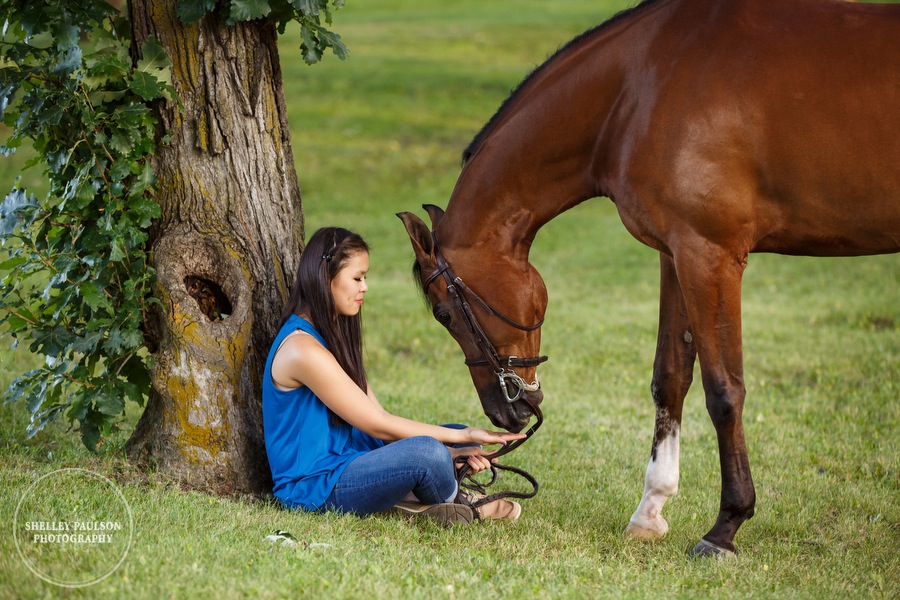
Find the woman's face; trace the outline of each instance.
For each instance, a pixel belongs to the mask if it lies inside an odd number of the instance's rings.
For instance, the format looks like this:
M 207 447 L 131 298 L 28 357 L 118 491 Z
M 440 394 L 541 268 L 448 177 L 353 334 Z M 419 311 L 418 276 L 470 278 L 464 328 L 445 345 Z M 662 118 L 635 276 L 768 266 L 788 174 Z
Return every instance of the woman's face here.
M 359 313 L 363 302 L 363 297 L 368 288 L 366 277 L 369 267 L 369 256 L 367 252 L 358 252 L 350 256 L 344 265 L 332 280 L 331 289 L 336 308 L 338 313 L 345 316 L 353 316 Z

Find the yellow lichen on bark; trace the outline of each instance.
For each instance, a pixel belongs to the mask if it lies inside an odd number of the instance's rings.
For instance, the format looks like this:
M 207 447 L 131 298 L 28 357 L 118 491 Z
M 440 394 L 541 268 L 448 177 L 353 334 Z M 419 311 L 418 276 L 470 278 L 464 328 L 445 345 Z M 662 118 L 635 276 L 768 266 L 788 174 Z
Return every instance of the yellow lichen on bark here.
M 199 419 L 197 412 L 192 412 L 197 406 L 195 400 L 199 394 L 198 385 L 193 376 L 186 378 L 170 372 L 163 381 L 166 386 L 167 393 L 172 399 L 170 405 L 173 413 L 167 417 L 173 420 L 171 430 L 177 432 L 178 442 L 177 446 L 191 463 L 213 463 L 221 451 L 226 450 L 225 445 L 229 437 L 229 426 L 226 420 L 221 419 L 217 422 L 211 422 L 207 419 Z
M 228 403 L 231 398 L 231 391 L 237 388 L 241 354 L 231 349 L 234 342 L 230 336 L 212 337 L 192 315 L 176 306 L 171 319 L 173 337 L 178 342 L 170 347 L 169 365 L 158 380 L 170 400 L 172 430 L 178 439 L 178 445 L 188 462 L 214 463 L 219 453 L 229 450 L 230 430 Z M 214 404 L 208 404 L 210 390 L 222 390 L 220 394 L 213 394 Z M 202 398 L 207 402 L 198 402 Z

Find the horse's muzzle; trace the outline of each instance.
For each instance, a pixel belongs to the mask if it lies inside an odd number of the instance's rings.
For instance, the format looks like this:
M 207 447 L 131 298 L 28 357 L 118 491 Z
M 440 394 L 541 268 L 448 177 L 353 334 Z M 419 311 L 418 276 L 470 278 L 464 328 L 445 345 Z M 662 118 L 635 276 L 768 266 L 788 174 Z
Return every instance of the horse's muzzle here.
M 485 414 L 495 426 L 517 434 L 528 424 L 529 420 L 535 413 L 533 408 L 539 405 L 543 399 L 543 392 L 539 390 L 524 392 L 521 398 L 511 403 L 506 402 L 503 398 L 493 398 L 494 403 L 492 407 L 485 406 Z

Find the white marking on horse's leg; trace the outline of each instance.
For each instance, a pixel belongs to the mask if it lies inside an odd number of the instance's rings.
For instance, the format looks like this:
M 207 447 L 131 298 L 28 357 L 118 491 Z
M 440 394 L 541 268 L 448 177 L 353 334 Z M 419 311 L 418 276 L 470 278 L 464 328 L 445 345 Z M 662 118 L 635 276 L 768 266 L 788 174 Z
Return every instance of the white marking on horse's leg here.
M 678 424 L 672 423 L 672 427 L 667 436 L 660 440 L 656 448 L 655 457 L 651 457 L 646 472 L 644 493 L 640 503 L 630 520 L 625 534 L 635 539 L 660 539 L 668 532 L 668 524 L 661 514 L 662 509 L 667 500 L 677 493 L 679 480 L 680 432 Z

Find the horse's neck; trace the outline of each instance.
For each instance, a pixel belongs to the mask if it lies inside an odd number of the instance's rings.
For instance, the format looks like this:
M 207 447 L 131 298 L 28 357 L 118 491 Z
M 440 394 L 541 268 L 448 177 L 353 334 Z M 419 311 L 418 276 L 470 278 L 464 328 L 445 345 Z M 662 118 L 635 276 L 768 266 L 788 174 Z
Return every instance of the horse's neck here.
M 441 230 L 446 231 L 444 242 L 461 247 L 488 244 L 496 252 L 507 252 L 525 257 L 538 230 L 553 218 L 585 200 L 602 195 L 606 156 L 613 141 L 605 138 L 605 124 L 619 97 L 622 54 L 616 45 L 616 32 L 611 28 L 571 48 L 534 73 L 497 115 L 461 174 L 450 200 Z M 584 60 L 585 53 L 591 53 L 592 60 Z

